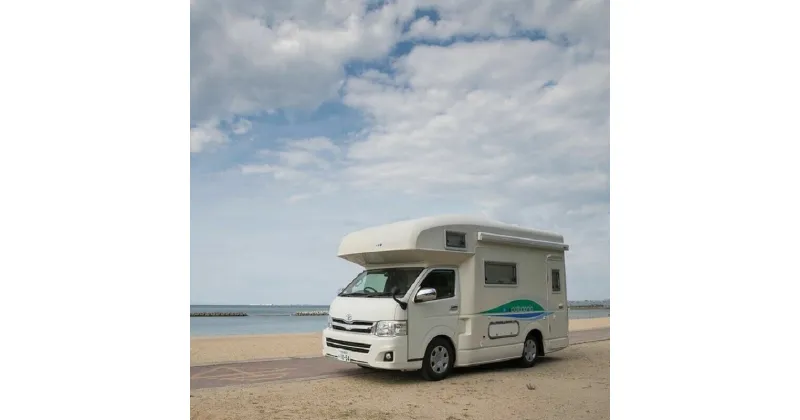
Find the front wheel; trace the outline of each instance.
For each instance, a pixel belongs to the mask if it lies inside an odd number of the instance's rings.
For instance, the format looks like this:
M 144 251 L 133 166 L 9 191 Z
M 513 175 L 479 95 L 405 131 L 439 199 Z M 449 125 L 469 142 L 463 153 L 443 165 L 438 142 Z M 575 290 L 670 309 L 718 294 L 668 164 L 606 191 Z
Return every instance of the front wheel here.
M 448 341 L 442 338 L 435 338 L 427 347 L 424 358 L 421 372 L 424 379 L 430 381 L 438 381 L 447 377 L 452 370 L 455 358 L 454 350 Z

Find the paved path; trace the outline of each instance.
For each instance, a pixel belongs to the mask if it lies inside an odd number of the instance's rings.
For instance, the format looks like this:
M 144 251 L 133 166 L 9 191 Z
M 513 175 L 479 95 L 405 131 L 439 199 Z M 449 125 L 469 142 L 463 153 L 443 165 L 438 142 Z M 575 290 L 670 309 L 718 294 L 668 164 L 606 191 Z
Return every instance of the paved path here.
M 376 373 L 377 371 L 339 362 L 322 357 L 298 358 L 276 360 L 232 363 L 191 367 L 190 372 L 191 377 L 190 388 L 195 389 L 274 382 L 297 381 Z M 594 341 L 610 340 L 610 328 L 570 332 L 570 345 Z

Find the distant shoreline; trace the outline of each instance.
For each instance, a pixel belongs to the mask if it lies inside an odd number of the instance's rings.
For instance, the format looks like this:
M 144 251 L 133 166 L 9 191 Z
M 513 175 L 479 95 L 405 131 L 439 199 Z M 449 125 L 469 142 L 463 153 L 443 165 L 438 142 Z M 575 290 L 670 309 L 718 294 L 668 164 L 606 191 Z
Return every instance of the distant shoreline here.
M 191 307 L 248 307 L 257 308 L 262 307 L 285 308 L 307 307 L 312 308 L 328 308 L 331 304 L 322 304 L 318 305 L 308 304 L 190 304 Z M 580 305 L 582 304 L 571 305 L 567 304 L 570 309 L 610 309 L 609 305 L 598 304 Z
M 197 304 L 193 303 L 189 305 L 192 307 L 252 307 L 256 308 L 265 307 L 276 307 L 280 308 L 295 307 L 329 307 L 331 304 L 321 304 L 317 305 L 313 304 Z

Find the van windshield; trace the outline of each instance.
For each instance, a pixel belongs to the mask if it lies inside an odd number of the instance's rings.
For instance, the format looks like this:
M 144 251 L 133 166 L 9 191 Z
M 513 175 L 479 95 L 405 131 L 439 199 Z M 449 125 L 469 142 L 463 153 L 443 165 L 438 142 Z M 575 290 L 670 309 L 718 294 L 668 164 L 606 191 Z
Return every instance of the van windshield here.
M 369 297 L 388 297 L 392 296 L 392 289 L 396 287 L 398 296 L 404 295 L 408 290 L 424 268 L 405 268 L 396 268 L 374 269 L 363 271 L 345 287 L 338 296 Z

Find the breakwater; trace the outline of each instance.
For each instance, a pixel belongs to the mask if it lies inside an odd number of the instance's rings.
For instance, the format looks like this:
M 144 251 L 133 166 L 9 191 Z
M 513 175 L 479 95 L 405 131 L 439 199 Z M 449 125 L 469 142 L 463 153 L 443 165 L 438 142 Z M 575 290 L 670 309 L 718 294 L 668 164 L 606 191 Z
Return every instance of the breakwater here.
M 299 311 L 292 314 L 295 316 L 325 316 L 329 314 L 328 311 Z
M 610 306 L 606 305 L 570 305 L 567 307 L 571 310 L 601 310 L 605 309 L 606 310 L 610 310 Z
M 248 314 L 244 312 L 199 312 L 195 313 L 191 313 L 190 316 L 193 317 L 237 317 L 248 316 Z

